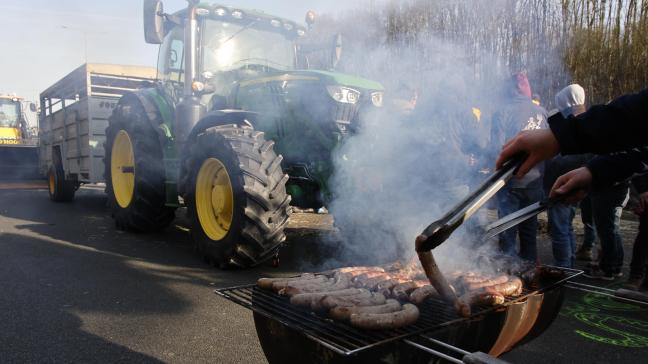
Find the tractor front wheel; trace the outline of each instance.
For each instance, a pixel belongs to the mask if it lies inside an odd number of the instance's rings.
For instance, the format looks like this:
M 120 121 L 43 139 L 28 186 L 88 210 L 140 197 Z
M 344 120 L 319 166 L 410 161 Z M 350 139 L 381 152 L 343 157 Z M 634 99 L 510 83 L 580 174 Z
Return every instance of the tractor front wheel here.
M 192 223 L 192 235 L 197 249 L 210 261 L 221 268 L 254 266 L 272 257 L 285 239 L 284 229 L 287 224 L 290 211 L 290 197 L 286 194 L 285 184 L 288 178 L 283 172 L 281 166 L 282 157 L 276 155 L 273 149 L 274 142 L 264 140 L 262 132 L 255 131 L 249 126 L 225 125 L 210 128 L 197 136 L 196 142 L 189 147 L 189 157 L 185 163 L 185 171 L 190 174 L 185 200 Z

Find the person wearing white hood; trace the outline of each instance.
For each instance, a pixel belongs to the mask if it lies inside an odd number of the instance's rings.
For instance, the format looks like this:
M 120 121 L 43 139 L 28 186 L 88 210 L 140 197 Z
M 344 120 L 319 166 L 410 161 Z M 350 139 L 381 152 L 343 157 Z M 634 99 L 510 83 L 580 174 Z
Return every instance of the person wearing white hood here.
M 618 229 L 621 212 L 627 201 L 628 193 L 628 183 L 623 183 L 591 194 L 592 209 L 595 227 L 601 241 L 602 254 L 599 258 L 599 266 L 593 264 L 584 276 L 597 279 L 612 280 L 620 275 L 623 258 L 623 248 L 621 239 Z M 558 204 L 549 209 L 549 231 L 552 241 L 555 265 L 566 267 L 573 267 L 575 256 L 575 240 L 572 224 L 575 213 L 575 207 L 567 204 Z M 547 191 L 552 187 L 558 177 L 572 170 L 583 166 L 594 157 L 590 154 L 556 156 L 548 165 L 545 172 L 544 186 Z M 585 111 L 585 94 L 583 88 L 577 84 L 573 84 L 566 87 L 555 96 L 556 105 L 565 119 L 571 115 L 577 116 Z
M 552 243 L 552 248 L 554 259 L 554 265 L 562 267 L 573 268 L 575 261 L 575 237 L 572 224 L 576 209 L 573 205 L 560 203 L 549 208 L 548 213 L 549 233 Z M 543 180 L 543 188 L 548 192 L 558 177 L 567 172 L 584 165 L 594 156 L 590 154 L 579 154 L 581 155 L 558 156 L 547 163 Z M 558 110 L 564 117 L 575 116 L 585 112 L 585 91 L 579 84 L 570 84 L 555 95 L 555 103 Z

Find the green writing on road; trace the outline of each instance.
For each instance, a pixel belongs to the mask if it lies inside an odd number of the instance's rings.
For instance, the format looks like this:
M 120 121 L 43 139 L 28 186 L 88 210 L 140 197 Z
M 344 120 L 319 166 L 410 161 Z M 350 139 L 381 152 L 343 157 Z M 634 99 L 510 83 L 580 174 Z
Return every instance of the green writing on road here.
M 573 303 L 567 305 L 561 315 L 574 318 L 587 326 L 574 330 L 577 334 L 585 338 L 601 343 L 629 348 L 641 348 L 648 347 L 648 326 L 648 322 L 644 320 L 625 317 L 620 315 L 642 310 L 637 306 L 614 301 L 610 297 L 589 293 L 582 297 L 582 303 Z M 619 314 L 610 314 L 605 311 L 613 311 Z

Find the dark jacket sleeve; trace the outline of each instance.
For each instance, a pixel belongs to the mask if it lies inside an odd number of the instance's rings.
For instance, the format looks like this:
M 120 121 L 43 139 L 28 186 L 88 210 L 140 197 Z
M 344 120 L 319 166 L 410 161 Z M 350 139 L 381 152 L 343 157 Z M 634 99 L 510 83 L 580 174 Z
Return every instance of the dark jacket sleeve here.
M 644 174 L 633 178 L 632 183 L 636 189 L 638 193 L 643 193 L 648 191 L 648 174 Z
M 543 179 L 543 186 L 547 192 L 549 191 L 557 179 L 560 176 L 572 170 L 583 166 L 595 156 L 591 154 L 578 154 L 580 155 L 557 156 L 546 164 Z
M 593 179 L 593 187 L 595 190 L 610 187 L 617 183 L 628 179 L 637 174 L 645 173 L 648 169 L 648 148 L 644 147 L 610 155 L 604 155 L 596 157 L 587 163 L 587 168 L 591 171 Z
M 648 88 L 638 93 L 625 95 L 618 98 L 606 105 L 593 106 L 586 112 L 577 116 L 571 116 L 564 118 L 560 112 L 549 118 L 550 128 L 560 144 L 561 154 L 575 154 L 588 153 L 605 154 L 648 145 Z

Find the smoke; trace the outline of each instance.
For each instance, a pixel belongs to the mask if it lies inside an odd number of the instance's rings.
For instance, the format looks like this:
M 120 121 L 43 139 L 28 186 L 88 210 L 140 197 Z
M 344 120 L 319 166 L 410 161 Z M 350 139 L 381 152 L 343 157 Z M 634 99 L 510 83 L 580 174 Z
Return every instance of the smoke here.
M 491 168 L 500 145 L 489 145 L 490 133 L 489 117 L 503 101 L 505 81 L 511 73 L 504 60 L 488 51 L 471 47 L 447 34 L 439 34 L 427 24 L 429 17 L 415 17 L 400 30 L 394 19 L 415 10 L 417 1 L 391 4 L 379 11 L 356 11 L 346 18 L 320 20 L 320 33 L 341 31 L 344 36 L 344 54 L 340 64 L 340 70 L 380 81 L 386 87 L 385 106 L 380 112 L 364 116 L 356 133 L 347 139 L 334 155 L 335 172 L 330 184 L 334 196 L 329 208 L 344 239 L 337 255 L 328 262 L 327 266 L 346 264 L 377 264 L 414 256 L 414 238 L 430 223 L 440 217 L 463 198 L 486 177 L 484 170 Z M 449 241 L 435 250 L 443 269 L 467 268 L 476 259 L 476 249 L 482 254 L 496 253 L 492 245 L 480 246 L 478 222 L 484 219 L 483 211 L 457 231 Z M 497 15 L 499 2 L 488 3 L 493 6 L 483 11 Z M 526 69 L 533 69 L 540 66 L 528 63 Z M 456 29 L 462 28 L 462 24 L 453 24 Z

